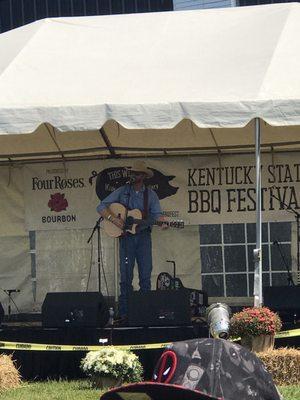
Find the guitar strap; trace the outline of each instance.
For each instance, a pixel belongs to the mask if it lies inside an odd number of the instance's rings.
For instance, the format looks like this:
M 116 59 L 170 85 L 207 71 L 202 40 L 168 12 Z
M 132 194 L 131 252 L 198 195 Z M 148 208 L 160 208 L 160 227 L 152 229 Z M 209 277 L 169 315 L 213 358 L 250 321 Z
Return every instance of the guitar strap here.
M 143 219 L 147 219 L 148 217 L 148 206 L 149 200 L 148 189 L 149 188 L 145 187 L 144 194 L 144 205 L 143 209 L 142 216 Z

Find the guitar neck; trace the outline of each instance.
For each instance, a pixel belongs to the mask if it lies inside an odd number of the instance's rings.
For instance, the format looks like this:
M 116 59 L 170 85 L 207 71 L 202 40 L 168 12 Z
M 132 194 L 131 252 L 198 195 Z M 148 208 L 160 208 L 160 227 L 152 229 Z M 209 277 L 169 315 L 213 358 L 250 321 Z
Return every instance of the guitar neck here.
M 158 220 L 154 221 L 150 221 L 149 219 L 144 220 L 142 219 L 133 219 L 132 222 L 133 223 L 138 225 L 147 226 L 155 225 L 160 226 L 164 224 L 170 227 L 181 228 L 185 227 L 183 221 L 162 221 Z
M 140 219 L 132 218 L 131 221 L 134 224 L 141 225 L 145 225 L 149 226 L 153 225 L 157 225 L 159 226 L 165 223 L 165 224 L 169 225 L 169 223 L 167 220 L 166 222 L 160 221 L 152 221 L 149 219 Z
M 160 226 L 164 224 L 170 226 L 171 226 L 172 222 L 166 221 L 158 221 L 160 220 L 156 221 L 152 224 L 155 225 Z

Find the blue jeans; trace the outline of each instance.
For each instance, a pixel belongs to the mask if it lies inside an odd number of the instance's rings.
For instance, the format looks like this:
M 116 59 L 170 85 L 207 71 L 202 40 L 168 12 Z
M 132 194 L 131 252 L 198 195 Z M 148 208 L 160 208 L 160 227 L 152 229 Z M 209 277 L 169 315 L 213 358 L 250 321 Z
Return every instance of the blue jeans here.
M 145 230 L 135 235 L 130 235 L 120 238 L 119 245 L 120 271 L 120 287 L 119 310 L 120 317 L 127 315 L 128 307 L 128 298 L 129 294 L 133 289 L 132 285 L 133 277 L 133 272 L 135 261 L 137 261 L 139 278 L 140 291 L 147 291 L 151 290 L 152 255 L 152 246 L 151 233 L 149 230 Z

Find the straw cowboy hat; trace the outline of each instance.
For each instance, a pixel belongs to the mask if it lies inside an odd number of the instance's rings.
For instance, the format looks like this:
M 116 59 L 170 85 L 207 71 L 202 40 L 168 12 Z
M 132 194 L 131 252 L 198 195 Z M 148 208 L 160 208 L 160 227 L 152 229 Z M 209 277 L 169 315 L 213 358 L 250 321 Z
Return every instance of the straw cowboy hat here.
M 146 174 L 147 178 L 151 178 L 154 175 L 152 170 L 146 166 L 145 162 L 140 160 L 136 160 L 132 165 L 132 167 L 130 167 L 130 171 L 133 172 L 141 172 L 145 174 Z

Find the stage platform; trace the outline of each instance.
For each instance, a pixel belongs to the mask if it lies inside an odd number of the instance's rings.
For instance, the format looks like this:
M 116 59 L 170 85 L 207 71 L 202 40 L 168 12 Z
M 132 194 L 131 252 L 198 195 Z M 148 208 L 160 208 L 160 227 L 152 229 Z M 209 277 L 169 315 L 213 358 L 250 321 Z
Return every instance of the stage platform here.
M 39 322 L 30 322 L 22 323 L 12 322 L 2 324 L 0 331 L 0 341 L 35 343 L 66 345 L 101 345 L 99 339 L 108 339 L 108 343 L 115 345 L 133 345 L 179 341 L 200 337 L 208 337 L 208 331 L 206 325 L 202 323 L 180 326 L 136 327 L 117 326 L 112 328 L 86 328 L 82 327 L 78 328 L 73 327 L 59 328 L 43 328 Z M 36 351 L 32 350 L 28 351 L 19 350 L 15 351 L 3 350 L 1 351 L 6 354 L 13 353 L 13 357 L 16 361 L 23 379 L 30 380 L 39 380 L 65 378 L 68 379 L 76 379 L 84 376 L 79 367 L 80 361 L 87 352 L 73 351 Z M 144 368 L 146 378 L 150 378 L 155 364 L 163 349 L 148 349 L 146 350 L 138 350 L 134 352 L 139 356 Z
M 38 320 L 29 322 L 4 322 L 0 328 L 0 341 L 35 343 L 65 345 L 100 345 L 99 339 L 107 339 L 109 344 L 118 345 L 135 345 L 179 341 L 204 337 L 208 337 L 208 328 L 204 322 L 200 322 L 182 326 L 136 327 L 116 326 L 112 328 L 77 328 L 73 327 L 57 328 L 43 328 Z M 12 354 L 24 380 L 67 379 L 76 379 L 84 377 L 79 367 L 80 363 L 86 352 L 76 351 L 46 351 L 2 350 L 1 353 Z M 145 380 L 150 378 L 155 365 L 163 349 L 134 350 L 139 357 L 145 370 Z M 275 347 L 300 347 L 300 337 L 290 337 L 286 338 L 276 339 Z M 300 324 L 285 324 L 284 329 L 300 328 Z

